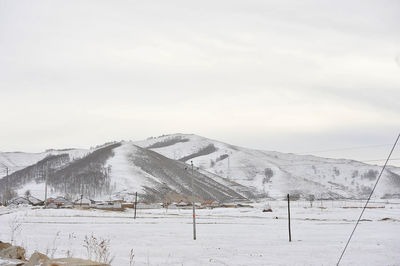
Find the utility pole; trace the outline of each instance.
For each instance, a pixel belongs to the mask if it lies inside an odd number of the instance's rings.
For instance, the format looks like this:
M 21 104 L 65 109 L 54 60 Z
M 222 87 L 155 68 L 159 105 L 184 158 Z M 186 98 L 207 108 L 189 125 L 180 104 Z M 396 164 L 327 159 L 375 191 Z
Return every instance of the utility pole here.
M 196 240 L 196 231 L 195 208 L 194 191 L 194 174 L 193 161 L 191 161 L 192 173 L 192 198 L 193 214 L 193 239 Z
M 7 201 L 6 198 L 7 194 L 8 178 L 9 168 L 6 166 L 4 166 L 6 170 L 5 184 L 5 188 L 3 196 L 4 205 L 3 203 L 4 207 L 5 206 L 7 205 Z
M 137 203 L 137 191 L 135 194 L 135 198 L 134 213 L 134 219 L 136 219 L 136 215 Z
M 289 238 L 289 242 L 291 242 L 291 231 L 290 216 L 290 198 L 289 194 L 287 194 L 288 210 L 288 222 Z
M 47 208 L 47 189 L 48 173 L 48 162 L 46 162 L 45 175 L 45 208 Z
M 227 177 L 229 180 L 230 172 L 230 157 L 229 154 L 227 160 L 228 158 L 228 166 L 227 173 Z
M 83 190 L 83 183 L 81 179 L 81 194 L 80 207 L 82 206 L 83 192 L 84 188 Z

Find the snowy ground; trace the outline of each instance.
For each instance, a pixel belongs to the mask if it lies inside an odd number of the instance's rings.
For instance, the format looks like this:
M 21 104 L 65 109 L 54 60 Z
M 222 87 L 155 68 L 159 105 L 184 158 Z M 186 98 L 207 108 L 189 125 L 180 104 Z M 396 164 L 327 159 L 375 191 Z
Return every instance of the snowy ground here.
M 22 225 L 15 236 L 16 243 L 27 248 L 29 255 L 36 250 L 57 257 L 65 257 L 68 250 L 75 257 L 88 257 L 82 243 L 86 234 L 111 240 L 111 251 L 115 258 L 112 265 L 129 265 L 129 250 L 134 249 L 135 265 L 335 265 L 358 216 L 361 211 L 361 202 L 339 201 L 315 202 L 311 209 L 308 202 L 292 202 L 292 243 L 288 242 L 286 202 L 271 201 L 272 213 L 261 213 L 263 204 L 255 204 L 255 208 L 219 209 L 203 209 L 197 211 L 197 241 L 192 240 L 192 210 L 138 210 L 138 218 L 133 221 L 133 210 L 122 212 L 112 212 L 96 210 L 48 210 L 23 207 L 13 209 L 1 207 L 0 212 L 0 241 L 10 241 L 11 234 L 10 226 L 15 222 Z M 400 202 L 370 204 L 376 208 L 367 209 L 363 218 L 367 220 L 361 222 L 340 265 L 400 265 Z

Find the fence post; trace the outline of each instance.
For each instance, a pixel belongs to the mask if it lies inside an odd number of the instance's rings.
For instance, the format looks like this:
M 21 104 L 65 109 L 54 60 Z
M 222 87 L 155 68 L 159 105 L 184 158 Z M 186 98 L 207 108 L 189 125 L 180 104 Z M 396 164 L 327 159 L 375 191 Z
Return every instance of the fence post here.
M 289 242 L 291 242 L 291 230 L 290 215 L 290 198 L 289 194 L 287 194 L 288 210 L 288 224 L 289 238 Z
M 136 219 L 136 215 L 137 203 L 137 191 L 135 194 L 135 198 L 134 213 L 134 219 Z

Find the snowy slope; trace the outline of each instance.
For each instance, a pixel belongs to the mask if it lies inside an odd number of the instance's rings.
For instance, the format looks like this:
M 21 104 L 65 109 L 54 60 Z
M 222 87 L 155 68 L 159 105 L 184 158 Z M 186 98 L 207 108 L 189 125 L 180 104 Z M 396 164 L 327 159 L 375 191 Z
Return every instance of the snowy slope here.
M 71 160 L 82 157 L 90 152 L 90 150 L 84 149 L 64 149 L 62 150 L 49 150 L 45 152 L 39 153 L 12 152 L 0 152 L 0 166 L 7 166 L 9 169 L 9 174 L 22 169 L 26 167 L 34 164 L 41 160 L 50 155 L 57 155 L 66 153 L 70 155 Z M 0 171 L 0 178 L 6 175 L 5 171 Z M 3 169 L 3 167 L 0 168 Z
M 137 145 L 154 151 L 170 158 L 188 162 L 192 161 L 196 166 L 220 176 L 228 178 L 244 186 L 256 189 L 259 193 L 282 199 L 288 193 L 301 195 L 305 197 L 312 195 L 318 198 L 336 198 L 340 197 L 365 198 L 370 191 L 381 169 L 381 166 L 371 165 L 351 160 L 339 159 L 331 159 L 305 155 L 288 154 L 270 151 L 253 150 L 224 143 L 195 135 L 173 134 L 134 143 Z M 400 183 L 399 168 L 392 167 L 383 174 L 382 181 L 378 187 L 375 195 L 381 197 L 387 194 L 400 194 Z
M 75 197 L 83 193 L 85 194 L 91 191 L 93 195 L 106 193 L 109 194 L 109 178 L 107 172 L 108 169 L 104 167 L 106 160 L 113 155 L 112 149 L 121 145 L 114 142 L 98 146 L 82 156 L 82 158 L 72 157 L 71 159 L 70 153 L 62 153 L 58 155 L 48 155 L 43 159 L 34 164 L 10 174 L 7 178 L 0 179 L 0 187 L 6 186 L 16 190 L 19 195 L 23 195 L 25 191 L 30 190 L 31 194 L 36 197 L 41 198 L 45 195 L 45 181 L 47 175 L 48 191 L 48 196 L 54 197 L 57 196 L 64 196 Z
M 114 149 L 114 156 L 107 161 L 106 165 L 110 170 L 111 183 L 114 196 L 128 198 L 132 198 L 135 192 L 138 192 L 142 197 L 149 201 L 171 201 L 191 198 L 192 188 L 191 182 L 192 178 L 191 172 L 184 163 L 167 158 L 155 152 L 138 147 L 131 142 L 123 142 L 121 146 Z M 244 199 L 252 193 L 248 189 L 235 183 L 221 177 L 213 178 L 205 172 L 193 171 L 194 179 L 194 195 L 196 199 L 201 200 L 213 199 L 221 201 Z

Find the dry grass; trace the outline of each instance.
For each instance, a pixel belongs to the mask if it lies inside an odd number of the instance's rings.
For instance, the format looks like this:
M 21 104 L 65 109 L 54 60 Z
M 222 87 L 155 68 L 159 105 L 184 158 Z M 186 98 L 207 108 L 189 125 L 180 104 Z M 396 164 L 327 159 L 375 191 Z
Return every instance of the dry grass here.
M 111 254 L 110 249 L 110 240 L 108 239 L 98 238 L 93 235 L 93 234 L 90 236 L 86 235 L 85 237 L 83 246 L 85 247 L 87 251 L 87 255 L 89 260 L 95 260 L 93 261 L 109 264 L 111 264 L 114 258 Z

